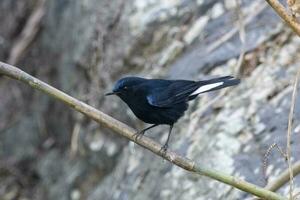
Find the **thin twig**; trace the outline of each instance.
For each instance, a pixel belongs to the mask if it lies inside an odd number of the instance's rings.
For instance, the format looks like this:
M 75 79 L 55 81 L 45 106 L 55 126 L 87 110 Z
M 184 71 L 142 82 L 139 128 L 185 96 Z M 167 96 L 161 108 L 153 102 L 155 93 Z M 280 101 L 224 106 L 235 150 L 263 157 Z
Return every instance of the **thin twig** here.
M 245 25 L 242 12 L 240 5 L 240 0 L 236 0 L 237 4 L 238 4 L 238 8 L 237 10 L 239 18 L 238 20 L 238 24 L 239 36 L 242 44 L 240 56 L 239 56 L 237 64 L 235 71 L 236 76 L 239 77 L 240 77 L 240 69 L 242 65 L 244 59 L 245 51 L 245 37 L 246 39 L 245 30 Z M 195 118 L 196 116 L 199 118 L 206 112 L 208 108 L 209 108 L 214 104 L 221 98 L 227 94 L 228 90 L 229 89 L 224 89 L 215 97 L 206 104 L 200 107 L 202 108 L 197 110 L 191 114 L 191 118 Z M 191 127 L 189 127 L 189 130 L 194 130 L 196 123 L 193 123 Z M 259 11 L 260 13 L 263 9 Z
M 242 44 L 240 56 L 239 56 L 237 64 L 235 71 L 236 76 L 239 77 L 240 77 L 240 69 L 243 63 L 245 52 L 245 42 L 246 38 L 245 29 L 245 25 L 243 15 L 241 12 L 242 12 L 240 5 L 240 0 L 236 0 L 237 6 L 238 4 L 237 10 L 239 19 L 238 20 L 238 24 L 239 36 Z M 201 109 L 197 109 L 196 111 L 191 114 L 191 118 L 195 118 L 196 116 L 199 118 L 206 112 L 208 108 L 209 108 L 217 102 L 217 101 L 228 93 L 228 89 L 227 88 L 223 90 L 219 93 L 219 94 L 207 103 L 205 105 L 201 106 Z M 197 123 L 195 122 L 196 123 L 192 123 L 188 130 L 190 130 L 189 132 L 195 129 L 195 127 Z M 261 10 L 256 13 L 258 13 L 262 11 L 264 9 L 261 9 Z M 256 14 L 253 15 L 256 16 Z
M 34 39 L 39 30 L 41 25 L 41 21 L 45 13 L 45 4 L 46 0 L 40 0 L 38 3 L 37 7 L 27 21 L 27 22 L 20 35 L 17 39 L 11 50 L 9 55 L 8 62 L 9 63 L 13 65 L 17 63 L 24 53 L 26 49 Z
M 284 159 L 285 158 L 286 162 L 287 161 L 287 157 L 283 150 L 279 147 L 277 143 L 272 143 L 274 144 L 271 144 L 264 155 L 263 164 L 263 173 L 265 180 L 266 184 L 267 182 L 267 169 L 269 161 L 268 159 L 270 154 L 275 147 Z
M 300 36 L 300 25 L 293 16 L 289 15 L 288 13 L 282 4 L 276 0 L 266 0 L 269 4 L 277 13 L 287 24 L 287 25 L 291 27 L 298 36 Z
M 289 190 L 290 200 L 292 200 L 293 196 L 293 173 L 291 161 L 291 139 L 292 129 L 293 119 L 295 104 L 296 99 L 298 82 L 300 74 L 300 68 L 297 73 L 293 89 L 291 105 L 290 110 L 288 122 L 287 141 L 287 148 L 286 152 L 288 165 L 289 169 L 290 179 L 290 186 Z
M 234 27 L 234 28 L 225 34 L 223 35 L 217 40 L 211 44 L 206 48 L 206 53 L 208 54 L 212 52 L 218 48 L 224 43 L 231 39 L 234 35 L 238 33 L 239 29 L 239 27 Z M 255 9 L 254 13 L 249 14 L 245 19 L 244 22 L 244 26 L 246 26 L 267 7 L 266 4 L 261 5 L 261 3 L 257 4 L 254 5 Z
M 70 150 L 72 158 L 73 157 L 75 157 L 78 151 L 79 135 L 81 127 L 81 123 L 80 122 L 76 122 L 72 132 L 71 143 L 71 150 Z
M 241 190 L 262 198 L 272 200 L 286 200 L 286 198 L 277 194 L 233 176 L 225 174 L 224 172 L 214 170 L 203 166 L 170 150 L 164 151 L 166 152 L 161 151 L 161 145 L 149 138 L 144 136 L 135 141 L 136 130 L 121 122 L 98 110 L 74 98 L 51 86 L 13 66 L 0 62 L 0 73 L 13 79 L 18 80 L 64 103 L 70 107 L 99 123 L 100 125 L 110 129 L 145 148 L 149 150 L 157 155 L 186 170 L 201 175 L 206 176 L 234 187 Z
M 239 35 L 240 40 L 242 45 L 241 46 L 241 50 L 240 55 L 238 60 L 236 70 L 235 68 L 235 73 L 239 78 L 242 75 L 241 72 L 242 65 L 244 60 L 245 51 L 246 35 L 245 28 L 244 15 L 241 8 L 241 4 L 240 0 L 236 0 L 237 6 L 238 23 Z
M 279 175 L 276 179 L 266 185 L 265 189 L 272 191 L 276 191 L 281 187 L 287 183 L 290 179 L 290 173 L 289 169 L 287 169 Z M 300 173 L 300 161 L 297 161 L 297 162 L 293 164 L 292 169 L 294 175 L 296 175 Z
M 265 187 L 265 189 L 275 192 L 280 188 L 286 184 L 290 180 L 290 176 L 289 169 L 286 169 L 274 180 L 268 183 Z M 300 161 L 298 161 L 292 165 L 292 168 L 294 176 L 298 175 L 300 172 Z M 261 200 L 263 199 L 257 198 L 253 198 L 253 200 Z M 297 194 L 295 194 L 293 198 L 294 199 Z M 282 153 L 284 152 L 279 152 Z

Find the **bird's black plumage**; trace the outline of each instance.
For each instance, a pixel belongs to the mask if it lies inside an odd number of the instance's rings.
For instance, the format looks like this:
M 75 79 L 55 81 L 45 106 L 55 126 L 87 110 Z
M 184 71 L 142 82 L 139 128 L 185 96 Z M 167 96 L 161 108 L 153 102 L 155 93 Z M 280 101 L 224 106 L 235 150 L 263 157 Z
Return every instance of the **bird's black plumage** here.
M 145 131 L 158 125 L 165 124 L 170 126 L 168 138 L 163 148 L 165 151 L 167 148 L 169 139 L 173 125 L 184 113 L 187 110 L 189 101 L 195 99 L 198 95 L 202 93 L 220 89 L 241 83 L 239 79 L 235 79 L 231 76 L 225 76 L 223 77 L 201 81 L 179 80 L 148 79 L 137 77 L 126 77 L 117 81 L 112 92 L 107 94 L 108 95 L 114 94 L 120 97 L 130 108 L 139 119 L 145 122 L 153 125 L 141 131 L 140 134 L 144 134 Z

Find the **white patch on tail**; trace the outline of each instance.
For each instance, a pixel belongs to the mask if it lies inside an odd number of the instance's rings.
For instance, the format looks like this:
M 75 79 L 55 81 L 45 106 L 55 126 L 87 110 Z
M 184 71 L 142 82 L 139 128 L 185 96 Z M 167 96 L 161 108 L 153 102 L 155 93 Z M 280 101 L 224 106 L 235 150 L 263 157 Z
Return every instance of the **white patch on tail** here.
M 216 82 L 218 83 L 214 83 L 206 85 L 200 87 L 195 91 L 190 95 L 194 95 L 205 92 L 206 91 L 210 90 L 221 85 L 223 85 L 224 82 Z

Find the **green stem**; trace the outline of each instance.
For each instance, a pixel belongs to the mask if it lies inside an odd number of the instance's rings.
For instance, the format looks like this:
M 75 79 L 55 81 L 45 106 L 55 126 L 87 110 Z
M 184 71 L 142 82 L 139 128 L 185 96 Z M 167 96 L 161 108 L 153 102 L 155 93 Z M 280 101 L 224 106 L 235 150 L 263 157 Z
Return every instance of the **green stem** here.
M 101 125 L 106 127 L 147 149 L 176 165 L 191 172 L 201 175 L 209 177 L 213 179 L 224 183 L 261 198 L 271 200 L 286 200 L 288 199 L 275 193 L 260 187 L 219 171 L 214 170 L 203 167 L 200 165 L 189 159 L 179 155 L 173 151 L 167 150 L 165 153 L 161 151 L 161 145 L 149 138 L 144 136 L 135 141 L 135 137 L 136 131 L 132 128 L 121 122 L 90 106 L 74 98 L 51 86 L 28 74 L 16 67 L 0 62 L 0 73 L 13 79 L 21 81 L 28 85 L 49 95 L 78 111 L 97 122 Z

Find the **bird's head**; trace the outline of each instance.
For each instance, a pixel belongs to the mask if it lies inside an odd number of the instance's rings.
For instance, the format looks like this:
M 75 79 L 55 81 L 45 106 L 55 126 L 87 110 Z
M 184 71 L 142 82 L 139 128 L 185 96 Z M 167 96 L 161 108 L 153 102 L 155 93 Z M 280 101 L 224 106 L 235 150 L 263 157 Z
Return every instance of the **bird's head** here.
M 134 87 L 135 86 L 145 81 L 147 79 L 136 77 L 126 77 L 117 81 L 114 86 L 112 92 L 107 93 L 105 94 L 106 96 L 111 95 L 115 95 L 120 96 L 120 97 L 129 93 L 133 91 Z

